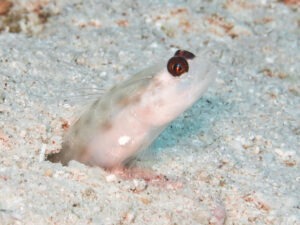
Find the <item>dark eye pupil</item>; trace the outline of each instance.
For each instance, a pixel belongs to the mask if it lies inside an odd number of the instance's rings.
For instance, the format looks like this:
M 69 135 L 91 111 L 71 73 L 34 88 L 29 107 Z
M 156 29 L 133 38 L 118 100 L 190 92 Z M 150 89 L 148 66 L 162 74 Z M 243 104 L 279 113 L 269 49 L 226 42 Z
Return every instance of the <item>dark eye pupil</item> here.
M 182 70 L 182 66 L 179 64 L 175 64 L 174 67 L 174 71 L 176 71 L 176 73 L 180 73 Z

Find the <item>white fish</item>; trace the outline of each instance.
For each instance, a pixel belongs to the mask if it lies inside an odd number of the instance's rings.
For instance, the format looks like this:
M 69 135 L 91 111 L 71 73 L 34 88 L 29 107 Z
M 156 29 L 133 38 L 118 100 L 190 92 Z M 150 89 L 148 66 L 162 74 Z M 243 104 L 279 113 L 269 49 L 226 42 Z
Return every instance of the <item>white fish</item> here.
M 217 73 L 214 68 L 207 59 L 203 55 L 196 57 L 194 54 L 184 50 L 179 50 L 169 60 L 144 70 L 125 81 L 115 86 L 93 103 L 70 128 L 65 137 L 62 150 L 58 153 L 47 156 L 51 162 L 61 162 L 64 166 L 71 160 L 75 160 L 91 166 L 99 166 L 106 169 L 113 169 L 122 167 L 133 157 L 140 151 L 148 147 L 155 138 L 163 131 L 166 126 L 199 99 Z

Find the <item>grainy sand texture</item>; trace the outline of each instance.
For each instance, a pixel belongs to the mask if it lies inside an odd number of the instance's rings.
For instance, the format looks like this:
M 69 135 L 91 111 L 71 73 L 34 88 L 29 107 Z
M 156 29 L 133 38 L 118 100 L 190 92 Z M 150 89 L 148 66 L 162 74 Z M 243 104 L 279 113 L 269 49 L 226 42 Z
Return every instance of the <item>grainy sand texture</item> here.
M 270 224 L 294 225 L 300 223 L 300 0 L 255 0 L 251 1 L 227 0 L 122 1 L 86 0 L 0 0 L 0 224 L 98 224 L 109 225 L 132 224 L 180 225 L 201 224 Z M 136 162 L 136 166 L 165 175 L 170 181 L 180 185 L 153 185 L 142 179 L 124 180 L 99 168 L 92 168 L 74 161 L 65 167 L 44 160 L 46 154 L 60 151 L 64 133 L 85 107 L 109 88 L 154 63 L 168 59 L 178 49 L 185 49 L 197 54 L 203 51 L 216 68 L 217 78 L 200 100 L 191 108 L 176 119 L 158 138 L 155 142 Z

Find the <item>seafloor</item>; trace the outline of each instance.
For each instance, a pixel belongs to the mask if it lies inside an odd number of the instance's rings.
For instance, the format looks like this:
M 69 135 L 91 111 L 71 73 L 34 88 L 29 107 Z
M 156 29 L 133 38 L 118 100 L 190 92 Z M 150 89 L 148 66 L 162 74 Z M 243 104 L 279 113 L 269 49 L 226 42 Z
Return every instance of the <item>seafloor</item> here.
M 2 0 L 0 6 L 0 224 L 189 224 L 280 224 L 287 225 L 300 224 L 300 10 L 299 1 L 259 0 L 252 1 L 232 0 L 143 1 L 23 0 L 8 1 Z M 136 166 L 150 169 L 183 186 L 175 188 L 171 185 L 151 185 L 140 179 L 124 180 L 109 174 L 100 168 L 91 168 L 73 161 L 67 168 L 44 160 L 44 155 L 60 150 L 63 135 L 69 124 L 90 101 L 100 96 L 102 91 L 156 62 L 166 60 L 178 49 L 185 49 L 195 53 L 205 52 L 218 71 L 216 81 L 198 102 L 169 126 L 149 149 L 137 161 Z

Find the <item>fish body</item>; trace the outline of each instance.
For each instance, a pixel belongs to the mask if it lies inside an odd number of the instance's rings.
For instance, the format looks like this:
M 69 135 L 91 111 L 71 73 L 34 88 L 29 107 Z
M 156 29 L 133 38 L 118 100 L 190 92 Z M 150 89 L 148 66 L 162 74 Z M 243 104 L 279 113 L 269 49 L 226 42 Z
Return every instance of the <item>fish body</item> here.
M 179 50 L 169 60 L 150 67 L 140 72 L 110 89 L 109 91 L 94 102 L 80 117 L 70 128 L 64 138 L 62 150 L 58 153 L 49 156 L 50 161 L 57 162 L 61 162 L 64 166 L 71 160 L 75 160 L 91 166 L 99 166 L 106 169 L 113 169 L 123 166 L 140 151 L 148 147 L 152 142 L 164 129 L 167 125 L 198 100 L 214 78 L 216 73 L 212 65 L 203 55 L 196 57 L 194 54 L 184 50 Z

